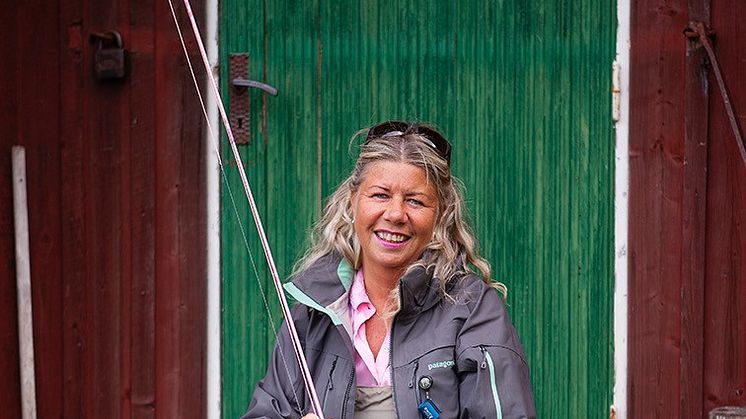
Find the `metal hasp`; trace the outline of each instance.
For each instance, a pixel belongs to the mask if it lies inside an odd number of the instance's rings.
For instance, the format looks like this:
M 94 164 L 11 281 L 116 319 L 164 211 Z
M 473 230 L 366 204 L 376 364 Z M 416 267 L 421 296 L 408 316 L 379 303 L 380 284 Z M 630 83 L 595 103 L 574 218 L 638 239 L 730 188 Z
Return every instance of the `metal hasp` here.
M 256 88 L 277 97 L 278 92 L 276 88 L 267 84 L 249 79 L 249 55 L 246 53 L 236 53 L 229 56 L 229 78 L 231 81 L 231 86 L 229 90 L 229 101 L 230 109 L 229 118 L 233 131 L 234 137 L 236 144 L 249 144 L 250 140 L 250 96 L 247 92 L 248 88 Z
M 123 41 L 120 33 L 114 30 L 106 32 L 94 32 L 90 34 L 90 43 L 98 45 L 94 53 L 93 68 L 95 77 L 100 80 L 120 80 L 126 77 L 128 72 L 129 62 L 127 51 L 123 47 Z

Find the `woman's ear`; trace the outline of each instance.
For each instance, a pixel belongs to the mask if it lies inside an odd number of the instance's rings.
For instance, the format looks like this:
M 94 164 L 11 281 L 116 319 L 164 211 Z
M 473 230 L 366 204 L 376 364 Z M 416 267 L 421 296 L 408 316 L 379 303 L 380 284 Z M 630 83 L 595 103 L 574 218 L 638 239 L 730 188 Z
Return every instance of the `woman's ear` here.
M 353 223 L 354 222 L 357 204 L 357 201 L 360 195 L 356 192 L 358 191 L 350 190 L 349 197 L 349 202 L 350 214 L 352 218 Z

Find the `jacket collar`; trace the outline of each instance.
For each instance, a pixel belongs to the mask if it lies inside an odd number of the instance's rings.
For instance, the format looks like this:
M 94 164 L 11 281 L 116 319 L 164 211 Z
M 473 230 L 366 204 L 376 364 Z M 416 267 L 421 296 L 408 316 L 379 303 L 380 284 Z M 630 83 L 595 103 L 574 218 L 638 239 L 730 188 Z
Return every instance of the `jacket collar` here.
M 331 307 L 339 304 L 342 296 L 346 298 L 355 273 L 350 263 L 338 254 L 328 254 L 316 261 L 306 270 L 294 277 L 290 283 L 285 284 L 285 289 L 298 301 L 306 305 L 329 313 Z M 398 315 L 402 320 L 418 314 L 428 309 L 440 301 L 439 280 L 432 276 L 432 269 L 428 270 L 420 265 L 409 270 L 400 280 L 401 309 Z

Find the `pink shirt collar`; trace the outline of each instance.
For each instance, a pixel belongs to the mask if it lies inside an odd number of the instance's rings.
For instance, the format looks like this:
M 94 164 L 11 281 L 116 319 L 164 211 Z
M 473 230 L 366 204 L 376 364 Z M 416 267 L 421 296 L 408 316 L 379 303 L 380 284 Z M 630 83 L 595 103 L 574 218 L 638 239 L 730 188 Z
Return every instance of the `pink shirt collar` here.
M 376 310 L 366 292 L 362 269 L 359 269 L 354 277 L 349 294 L 349 300 L 352 328 L 352 337 L 355 355 L 356 384 L 360 386 L 371 387 L 391 386 L 390 353 L 390 330 L 387 334 L 377 357 L 374 357 L 368 344 L 365 332 L 365 322 L 372 317 Z

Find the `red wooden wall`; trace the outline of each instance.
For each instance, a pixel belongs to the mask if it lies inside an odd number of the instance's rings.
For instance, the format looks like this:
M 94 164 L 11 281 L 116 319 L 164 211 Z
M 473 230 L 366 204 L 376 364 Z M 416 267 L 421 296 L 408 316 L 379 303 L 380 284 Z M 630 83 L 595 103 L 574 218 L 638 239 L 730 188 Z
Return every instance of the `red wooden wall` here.
M 707 175 L 707 211 L 704 322 L 703 401 L 706 410 L 715 406 L 728 404 L 746 406 L 746 164 L 739 156 L 720 93 L 711 73 L 710 78 L 710 109 Z M 742 135 L 746 126 L 746 30 L 746 3 L 740 0 L 719 0 L 712 3 L 712 26 L 716 31 L 716 48 L 723 74 L 726 79 L 734 107 L 737 113 Z
M 0 341 L 0 404 L 3 417 L 20 417 L 20 401 L 16 312 L 10 150 L 12 143 L 26 146 L 38 410 L 40 418 L 203 417 L 205 409 L 205 185 L 201 117 L 196 98 L 166 0 L 19 0 L 0 8 L 0 174 Z M 131 56 L 131 75 L 122 83 L 101 83 L 92 78 L 90 32 L 118 29 Z
M 630 418 L 664 417 L 677 418 L 702 418 L 715 406 L 746 404 L 746 279 L 746 165 L 740 158 L 717 85 L 698 41 L 688 42 L 682 33 L 692 19 L 706 22 L 716 33 L 715 48 L 742 127 L 746 122 L 746 32 L 742 29 L 746 18 L 746 3 L 740 0 L 640 0 L 632 2 L 630 167 L 629 296 L 630 305 L 628 405 Z

